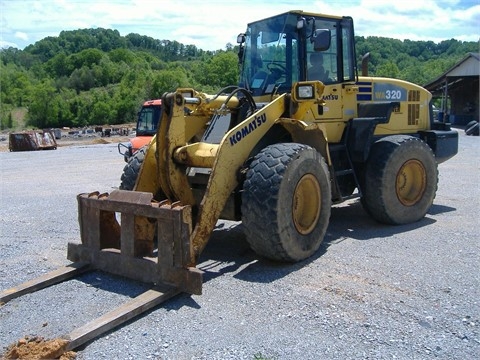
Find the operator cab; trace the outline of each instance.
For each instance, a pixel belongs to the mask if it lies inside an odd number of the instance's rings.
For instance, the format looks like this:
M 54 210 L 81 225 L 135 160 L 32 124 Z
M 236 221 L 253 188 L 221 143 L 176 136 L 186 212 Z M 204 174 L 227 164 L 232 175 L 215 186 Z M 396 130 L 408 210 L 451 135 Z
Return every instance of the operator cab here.
M 145 102 L 138 114 L 138 117 L 136 129 L 136 136 L 152 136 L 156 134 L 159 120 L 161 116 L 161 100 L 150 100 Z
M 353 21 L 350 17 L 324 17 L 301 11 L 292 11 L 286 13 L 249 24 L 246 33 L 239 35 L 237 41 L 240 45 L 239 49 L 239 60 L 242 66 L 240 78 L 240 86 L 249 90 L 253 96 L 272 95 L 290 92 L 293 84 L 298 81 L 321 80 L 325 85 L 356 80 L 356 71 L 354 50 Z

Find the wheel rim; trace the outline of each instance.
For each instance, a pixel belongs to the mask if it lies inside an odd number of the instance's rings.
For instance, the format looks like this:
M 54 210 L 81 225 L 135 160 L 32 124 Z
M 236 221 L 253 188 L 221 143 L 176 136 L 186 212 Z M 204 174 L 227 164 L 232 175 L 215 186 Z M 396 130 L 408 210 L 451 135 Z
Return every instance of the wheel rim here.
M 297 184 L 293 195 L 292 214 L 295 227 L 300 234 L 306 235 L 312 232 L 315 228 L 320 217 L 321 201 L 321 197 L 320 186 L 316 177 L 311 174 L 306 174 L 301 178 Z
M 396 181 L 396 193 L 399 201 L 406 206 L 411 206 L 417 203 L 423 196 L 426 188 L 427 178 L 425 168 L 421 162 L 417 160 L 410 160 L 404 163 L 397 174 Z

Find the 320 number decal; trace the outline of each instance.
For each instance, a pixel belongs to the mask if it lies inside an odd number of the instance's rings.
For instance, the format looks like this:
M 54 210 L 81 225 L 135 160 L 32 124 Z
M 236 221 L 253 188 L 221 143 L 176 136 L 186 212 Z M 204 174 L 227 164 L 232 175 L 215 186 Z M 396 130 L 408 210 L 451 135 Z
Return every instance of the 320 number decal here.
M 385 96 L 386 94 L 386 99 L 391 100 L 400 100 L 402 96 L 402 94 L 401 90 L 387 90 Z
M 373 90 L 373 101 L 407 101 L 407 90 L 400 86 L 394 84 L 380 83 L 374 83 Z

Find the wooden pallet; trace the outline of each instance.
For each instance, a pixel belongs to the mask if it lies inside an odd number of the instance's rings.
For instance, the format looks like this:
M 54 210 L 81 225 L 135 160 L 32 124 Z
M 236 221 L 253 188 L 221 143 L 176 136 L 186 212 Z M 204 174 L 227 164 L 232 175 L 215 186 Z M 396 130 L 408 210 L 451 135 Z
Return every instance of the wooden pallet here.
M 0 303 L 5 303 L 22 295 L 33 292 L 72 278 L 87 271 L 100 270 L 134 280 L 153 284 L 152 288 L 117 308 L 64 336 L 69 341 L 66 350 L 72 350 L 102 334 L 149 310 L 176 295 L 182 292 L 201 294 L 202 284 L 202 272 L 191 265 L 192 249 L 190 241 L 191 231 L 191 210 L 189 206 L 152 201 L 153 196 L 149 193 L 116 190 L 110 194 L 95 193 L 77 195 L 78 202 L 81 244 L 69 243 L 67 257 L 73 263 L 15 287 L 0 292 Z M 157 255 L 153 257 L 153 239 L 146 236 L 156 235 L 158 243 Z

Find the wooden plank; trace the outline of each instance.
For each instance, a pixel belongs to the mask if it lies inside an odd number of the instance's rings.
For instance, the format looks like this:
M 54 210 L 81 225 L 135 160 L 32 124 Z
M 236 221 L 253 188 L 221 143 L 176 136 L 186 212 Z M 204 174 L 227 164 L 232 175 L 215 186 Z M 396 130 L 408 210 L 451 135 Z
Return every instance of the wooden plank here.
M 132 257 L 134 256 L 135 236 L 135 216 L 130 213 L 121 213 L 121 251 L 123 255 Z
M 177 209 L 164 208 L 155 206 L 152 204 L 147 205 L 143 204 L 137 204 L 125 202 L 114 200 L 109 200 L 109 198 L 98 199 L 81 196 L 82 206 L 86 208 L 89 207 L 94 208 L 105 211 L 122 212 L 131 213 L 138 216 L 142 216 L 154 218 L 158 218 L 160 217 L 168 220 L 172 218 L 172 210 L 177 211 Z
M 165 286 L 151 289 L 145 292 L 128 302 L 114 310 L 90 322 L 83 326 L 72 331 L 67 338 L 69 341 L 66 351 L 72 350 L 102 334 L 126 322 L 148 310 L 156 306 L 181 292 L 178 288 Z
M 31 293 L 74 277 L 88 270 L 89 270 L 89 264 L 81 262 L 77 262 L 57 269 L 50 272 L 35 279 L 31 280 L 12 288 L 3 291 L 0 295 L 0 303 L 5 303 L 13 299 L 21 296 L 25 294 Z
M 153 198 L 153 194 L 148 192 L 131 191 L 123 190 L 114 190 L 108 195 L 108 200 L 113 201 L 117 201 L 123 203 L 141 204 L 146 205 L 150 205 Z
M 96 208 L 93 208 L 85 206 L 87 200 L 78 196 L 79 214 L 79 222 L 80 226 L 81 238 L 82 243 L 92 248 L 96 249 L 100 249 L 100 210 Z
M 157 272 L 157 264 L 155 258 L 139 258 L 123 256 L 118 249 L 105 249 L 101 251 L 95 251 L 80 244 L 68 243 L 68 259 L 75 261 L 80 261 L 90 263 L 92 269 L 96 269 L 138 281 L 148 283 L 161 283 L 162 279 Z
M 172 221 L 165 221 L 164 219 L 158 218 L 157 236 L 158 244 L 158 266 L 161 268 L 171 268 L 174 266 L 173 251 L 175 236 L 174 229 L 174 225 Z
M 187 269 L 183 269 L 183 277 L 182 286 L 181 290 L 188 293 L 198 295 L 202 295 L 203 271 L 200 270 L 194 267 L 190 267 Z

